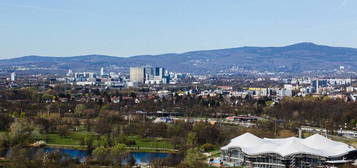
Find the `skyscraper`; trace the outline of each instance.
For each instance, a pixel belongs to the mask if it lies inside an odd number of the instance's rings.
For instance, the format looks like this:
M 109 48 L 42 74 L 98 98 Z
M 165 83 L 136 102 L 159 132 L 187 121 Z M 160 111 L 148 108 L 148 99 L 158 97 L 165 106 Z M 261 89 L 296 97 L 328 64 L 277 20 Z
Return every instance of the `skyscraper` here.
M 104 74 L 104 67 L 101 67 L 100 72 L 100 76 L 103 76 Z
M 73 71 L 70 69 L 69 69 L 67 74 L 65 75 L 70 76 L 74 75 L 73 74 Z
M 12 71 L 10 80 L 12 81 L 16 81 L 16 74 L 17 73 L 13 72 Z
M 317 80 L 312 80 L 312 86 L 316 94 L 317 93 L 318 95 L 320 87 L 327 87 L 328 85 L 328 84 L 327 80 L 323 80 L 315 79 Z
M 145 70 L 145 81 L 152 80 L 154 80 L 154 68 L 150 67 L 146 67 L 144 68 Z
M 168 84 L 170 79 L 168 75 L 166 77 L 165 74 L 165 69 L 161 67 L 155 67 L 148 66 L 144 67 L 131 67 L 130 70 L 130 80 L 131 82 L 149 84 Z
M 131 67 L 130 70 L 130 82 L 140 83 L 144 83 L 145 81 L 145 68 L 141 67 Z
M 165 71 L 164 68 L 160 67 L 155 67 L 154 70 L 155 71 L 154 74 L 154 80 L 163 80 L 163 78 L 165 74 L 164 75 Z

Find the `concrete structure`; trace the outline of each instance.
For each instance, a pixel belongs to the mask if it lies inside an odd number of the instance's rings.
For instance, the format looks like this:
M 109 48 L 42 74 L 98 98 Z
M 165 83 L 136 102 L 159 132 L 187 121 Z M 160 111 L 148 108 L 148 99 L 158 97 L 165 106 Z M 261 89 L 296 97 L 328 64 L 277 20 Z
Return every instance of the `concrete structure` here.
M 351 146 L 344 143 L 334 141 L 317 134 L 316 134 L 304 139 L 293 137 L 278 139 L 260 138 L 250 133 L 246 133 L 242 135 L 232 139 L 229 144 L 221 148 L 223 161 L 228 166 L 237 166 L 260 167 L 278 168 L 295 167 L 307 168 L 314 167 L 323 167 L 332 164 L 351 162 L 355 159 L 357 153 L 356 149 Z

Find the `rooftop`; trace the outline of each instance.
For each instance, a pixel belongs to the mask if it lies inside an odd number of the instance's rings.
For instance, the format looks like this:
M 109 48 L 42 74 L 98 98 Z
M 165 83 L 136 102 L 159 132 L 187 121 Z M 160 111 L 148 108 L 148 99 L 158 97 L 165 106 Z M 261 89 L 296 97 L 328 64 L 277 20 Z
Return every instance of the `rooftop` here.
M 250 133 L 246 133 L 232 139 L 229 144 L 221 148 L 223 150 L 227 150 L 233 148 L 239 148 L 245 153 L 249 155 L 257 155 L 269 153 L 274 153 L 284 157 L 296 154 L 306 154 L 323 157 L 337 157 L 345 155 L 351 151 L 357 150 L 355 148 L 349 145 L 344 143 L 331 140 L 325 137 L 318 134 L 315 134 L 305 139 L 293 137 L 276 139 L 266 138 L 260 138 Z

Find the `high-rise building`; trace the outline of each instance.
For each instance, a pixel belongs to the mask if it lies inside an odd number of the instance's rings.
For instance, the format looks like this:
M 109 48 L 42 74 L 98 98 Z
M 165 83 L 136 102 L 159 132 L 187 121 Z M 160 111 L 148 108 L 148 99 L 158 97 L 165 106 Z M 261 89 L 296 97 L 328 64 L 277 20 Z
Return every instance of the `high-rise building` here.
M 165 73 L 165 72 L 164 68 L 159 67 L 155 67 L 154 70 L 154 80 L 163 80 Z
M 17 73 L 13 72 L 12 71 L 10 80 L 12 81 L 16 81 L 16 74 Z
M 343 66 L 339 66 L 339 70 L 342 71 L 346 70 L 345 69 L 345 67 Z
M 131 67 L 130 70 L 130 82 L 139 83 L 144 83 L 145 81 L 145 68 L 141 67 Z
M 170 80 L 169 76 L 167 75 L 165 75 L 165 69 L 161 67 L 152 67 L 149 66 L 145 67 L 134 67 L 130 68 L 130 81 L 132 82 L 150 84 L 168 84 Z
M 328 84 L 327 80 L 323 80 L 315 79 L 317 80 L 312 80 L 311 84 L 315 92 L 315 93 L 319 93 L 320 87 L 327 87 L 328 85 Z
M 73 74 L 73 71 L 70 69 L 69 69 L 67 74 L 65 75 L 70 76 L 74 75 Z
M 103 76 L 104 74 L 104 67 L 101 67 L 100 72 L 100 76 Z
M 152 80 L 154 80 L 154 68 L 150 67 L 146 67 L 144 68 L 145 70 L 145 81 Z
M 95 79 L 96 77 L 96 73 L 88 73 L 88 78 L 91 79 Z

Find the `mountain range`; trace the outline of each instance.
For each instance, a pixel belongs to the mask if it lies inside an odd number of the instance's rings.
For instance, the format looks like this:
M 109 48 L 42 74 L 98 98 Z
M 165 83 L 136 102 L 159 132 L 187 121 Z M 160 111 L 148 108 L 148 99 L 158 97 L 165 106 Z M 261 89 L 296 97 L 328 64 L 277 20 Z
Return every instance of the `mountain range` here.
M 147 65 L 163 67 L 171 71 L 179 72 L 200 73 L 212 73 L 232 71 L 232 69 L 238 69 L 277 72 L 292 72 L 297 73 L 311 71 L 323 71 L 336 69 L 340 66 L 344 66 L 348 69 L 353 70 L 357 70 L 357 49 L 353 48 L 338 47 L 334 47 L 305 42 L 281 47 L 244 47 L 223 49 L 194 51 L 183 53 L 172 53 L 157 55 L 144 55 L 128 57 L 121 57 L 101 55 L 93 55 L 60 57 L 38 56 L 27 56 L 9 59 L 4 59 L 0 60 L 0 67 L 6 68 L 10 69 L 14 67 L 23 67 L 36 69 L 44 69 L 64 72 L 71 68 L 74 71 L 93 71 L 97 72 L 102 67 L 109 71 L 122 71 L 127 72 L 129 67 L 134 66 L 142 66 Z

